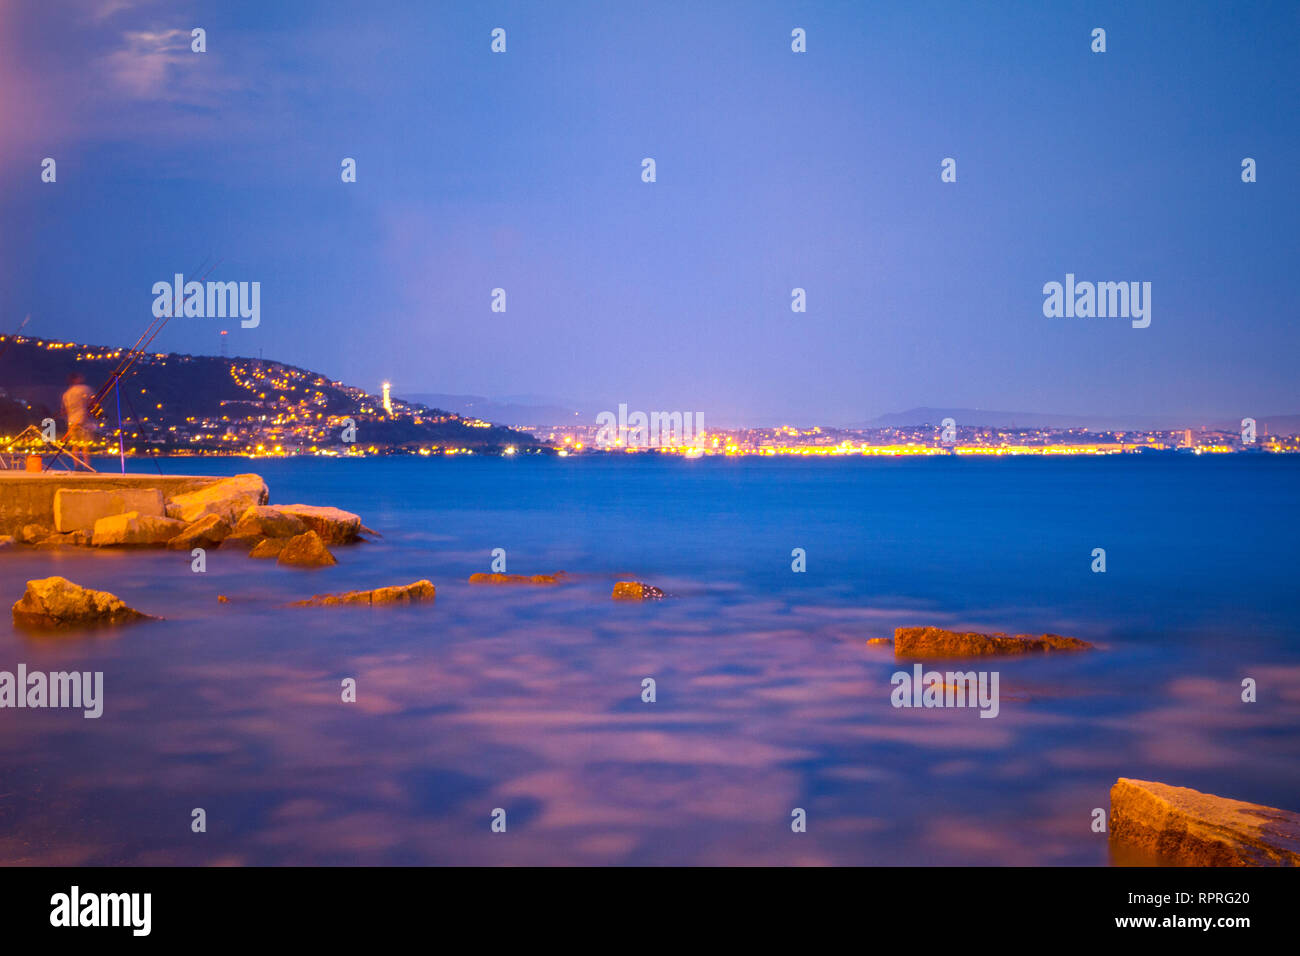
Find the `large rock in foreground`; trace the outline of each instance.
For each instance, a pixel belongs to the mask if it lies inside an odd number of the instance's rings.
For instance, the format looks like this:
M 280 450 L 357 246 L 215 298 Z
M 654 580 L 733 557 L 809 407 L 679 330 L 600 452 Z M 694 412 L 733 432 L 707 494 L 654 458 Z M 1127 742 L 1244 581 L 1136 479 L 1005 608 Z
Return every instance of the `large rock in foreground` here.
M 24 596 L 12 607 L 14 625 L 46 629 L 125 623 L 153 618 L 128 606 L 116 596 L 108 592 L 84 588 L 59 576 L 28 581 Z
M 1300 814 L 1155 782 L 1120 778 L 1111 789 L 1110 841 L 1115 845 L 1147 856 L 1160 863 L 1191 866 L 1300 866 Z
M 96 546 L 155 546 L 164 545 L 183 531 L 187 525 L 183 521 L 131 511 L 126 513 L 102 518 L 95 522 L 92 544 Z
M 263 479 L 255 474 L 242 474 L 212 484 L 193 492 L 174 496 L 166 502 L 166 516 L 192 523 L 209 514 L 215 514 L 233 525 L 251 507 L 265 504 L 269 499 L 269 492 Z
M 615 582 L 611 597 L 615 600 L 629 600 L 636 601 L 660 599 L 664 597 L 664 592 L 659 588 L 639 582 L 629 581 Z
M 76 489 L 63 488 L 56 490 L 53 503 L 55 528 L 59 532 L 92 531 L 97 521 L 102 518 L 133 511 L 142 515 L 165 516 L 163 493 L 158 488 L 130 488 Z
M 404 586 L 385 587 L 372 590 L 355 591 L 331 595 L 318 595 L 306 600 L 295 602 L 289 606 L 295 607 L 318 606 L 357 605 L 373 606 L 377 605 L 421 603 L 435 601 L 436 591 L 435 587 L 429 580 L 421 580 Z
M 316 532 L 310 530 L 304 533 L 288 539 L 278 553 L 278 564 L 303 567 L 319 567 L 335 565 L 337 561 Z
M 929 658 L 1010 655 L 1064 651 L 1078 651 L 1091 649 L 1094 645 L 1079 639 L 1050 634 L 1038 636 L 1030 635 L 983 634 L 972 632 L 957 632 L 935 627 L 900 627 L 895 630 L 894 648 L 896 656 Z
M 300 504 L 274 505 L 277 510 L 298 520 L 310 530 L 315 532 L 325 544 L 335 545 L 353 542 L 359 538 L 363 527 L 359 515 L 333 507 L 313 506 Z
M 567 576 L 565 572 L 561 571 L 554 574 L 525 575 L 481 572 L 473 574 L 468 578 L 468 583 L 479 585 L 509 585 L 553 586 L 562 583 Z

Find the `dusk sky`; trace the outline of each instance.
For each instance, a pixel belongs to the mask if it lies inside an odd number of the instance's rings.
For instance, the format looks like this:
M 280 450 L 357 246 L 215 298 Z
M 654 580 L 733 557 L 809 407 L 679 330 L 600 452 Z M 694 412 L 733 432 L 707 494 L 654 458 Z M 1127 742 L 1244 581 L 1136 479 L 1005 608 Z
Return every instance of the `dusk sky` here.
M 128 346 L 151 320 L 152 284 L 220 257 L 213 279 L 261 282 L 261 326 L 204 318 L 173 319 L 155 349 L 218 354 L 218 329 L 230 328 L 230 352 L 284 360 L 375 391 L 388 378 L 397 394 L 442 392 L 704 413 L 706 423 L 848 423 L 919 405 L 1083 414 L 1236 418 L 1298 413 L 1300 129 L 1300 4 L 1280 3 L 722 3 L 136 2 L 132 0 L 0 0 L 0 333 L 32 315 L 26 334 Z M 1080 280 L 1152 283 L 1151 327 L 1135 330 L 1126 319 L 1044 318 L 1042 286 L 1072 273 Z M 207 53 L 190 52 L 191 28 L 207 30 Z M 340 182 L 342 158 L 357 159 L 357 183 Z M 791 312 L 791 288 L 807 289 L 807 313 Z M 939 181 L 944 157 L 957 159 L 957 183 Z M 489 51 L 494 27 L 507 30 L 507 53 Z M 641 182 L 642 158 L 657 160 L 657 183 Z M 1242 158 L 1257 160 L 1258 182 L 1242 183 Z M 507 313 L 489 310 L 494 287 L 507 290 Z M 793 28 L 807 30 L 807 53 L 791 52 Z M 1092 28 L 1106 29 L 1106 53 L 1090 51 Z M 45 156 L 57 160 L 57 182 L 40 181 Z

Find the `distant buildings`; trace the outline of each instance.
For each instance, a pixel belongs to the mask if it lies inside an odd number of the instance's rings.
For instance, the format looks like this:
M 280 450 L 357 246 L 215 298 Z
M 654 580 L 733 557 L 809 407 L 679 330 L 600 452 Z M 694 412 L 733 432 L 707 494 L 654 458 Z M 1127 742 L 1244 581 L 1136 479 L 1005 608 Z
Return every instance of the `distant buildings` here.
M 1240 437 L 1227 432 L 1202 433 L 1200 444 L 1194 443 L 1192 430 L 1095 432 L 1082 429 L 974 427 L 957 427 L 954 440 L 945 440 L 939 425 L 925 425 L 856 429 L 784 426 L 743 429 L 710 429 L 702 450 L 705 455 L 745 456 L 896 456 L 919 455 L 997 456 L 1012 455 L 1085 455 L 1192 451 L 1198 454 L 1242 451 Z M 601 449 L 596 442 L 597 425 L 563 425 L 527 428 L 534 436 L 566 453 L 638 453 L 687 454 L 689 446 Z M 1300 452 L 1300 437 L 1274 438 L 1253 447 L 1263 452 Z

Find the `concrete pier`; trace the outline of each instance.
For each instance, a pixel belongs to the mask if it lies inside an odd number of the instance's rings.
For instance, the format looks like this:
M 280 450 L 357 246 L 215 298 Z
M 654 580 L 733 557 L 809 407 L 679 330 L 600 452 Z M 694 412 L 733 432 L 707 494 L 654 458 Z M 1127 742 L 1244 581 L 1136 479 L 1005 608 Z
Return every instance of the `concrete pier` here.
M 13 534 L 27 523 L 53 527 L 55 520 L 55 495 L 60 489 L 81 490 L 134 490 L 157 489 L 165 499 L 195 491 L 224 480 L 220 477 L 183 475 L 114 474 L 79 472 L 44 472 L 0 471 L 0 534 Z

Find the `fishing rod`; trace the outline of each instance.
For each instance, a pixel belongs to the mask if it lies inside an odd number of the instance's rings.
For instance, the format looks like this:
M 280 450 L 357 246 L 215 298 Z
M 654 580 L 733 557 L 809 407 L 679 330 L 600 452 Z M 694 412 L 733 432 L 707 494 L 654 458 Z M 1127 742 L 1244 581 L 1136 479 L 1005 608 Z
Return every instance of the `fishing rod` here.
M 102 402 L 114 386 L 125 377 L 135 363 L 147 350 L 149 346 L 173 316 L 165 315 L 153 319 L 133 346 L 122 359 L 106 381 L 92 397 L 89 408 L 92 416 L 97 415 L 102 409 Z M 203 282 L 222 261 L 218 260 L 214 263 L 194 281 Z M 169 311 L 178 311 L 181 303 L 175 303 L 175 308 Z M 203 268 L 202 262 L 199 268 Z
M 0 344 L 0 358 L 6 352 L 12 342 L 20 333 L 30 320 L 31 316 L 29 312 L 15 332 L 4 340 L 3 344 Z
M 103 399 L 115 384 L 126 372 L 137 358 L 172 317 L 168 316 L 155 316 L 147 327 L 110 375 L 108 379 L 92 398 L 92 411 L 98 412 Z M 199 268 L 200 270 L 208 260 L 206 256 Z M 210 269 L 201 277 L 200 281 L 210 273 Z M 176 308 L 180 309 L 180 303 L 176 303 Z
M 171 315 L 154 317 L 132 347 L 128 350 L 102 386 L 92 397 L 90 408 L 91 412 L 97 414 L 101 409 L 102 401 L 120 378 L 126 374 L 130 367 L 142 352 L 169 320 Z M 176 308 L 179 309 L 181 303 L 176 303 Z M 207 273 L 201 278 L 206 278 Z
M 172 316 L 168 315 L 164 317 L 155 316 L 147 327 L 111 374 L 109 380 L 94 396 L 95 408 L 107 393 L 115 379 L 121 376 L 129 366 L 136 352 L 144 345 L 151 341 L 150 331 L 154 329 L 155 336 Z M 209 257 L 205 257 L 201 263 L 199 269 L 207 262 Z M 180 303 L 176 303 L 176 308 L 180 309 Z M 202 278 L 206 278 L 206 272 Z

